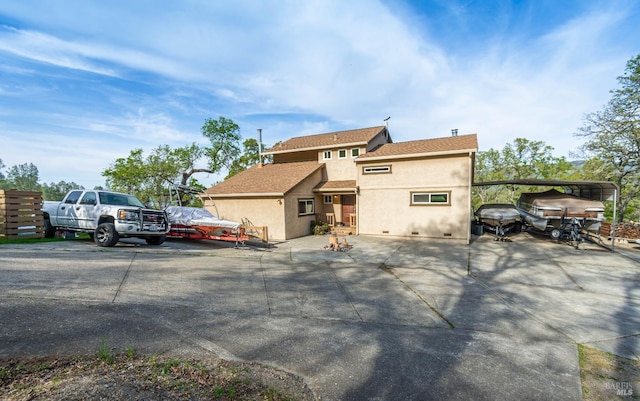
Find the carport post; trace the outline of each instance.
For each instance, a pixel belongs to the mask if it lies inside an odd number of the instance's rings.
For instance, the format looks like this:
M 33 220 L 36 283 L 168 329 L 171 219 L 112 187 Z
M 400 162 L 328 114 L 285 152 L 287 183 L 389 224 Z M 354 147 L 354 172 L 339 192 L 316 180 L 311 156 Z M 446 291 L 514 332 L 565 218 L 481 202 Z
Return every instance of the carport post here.
M 612 241 L 611 250 L 613 253 L 615 250 L 615 240 L 617 224 L 617 203 L 618 199 L 617 192 L 617 188 L 615 188 L 614 191 L 613 215 L 613 221 L 611 233 L 612 237 Z

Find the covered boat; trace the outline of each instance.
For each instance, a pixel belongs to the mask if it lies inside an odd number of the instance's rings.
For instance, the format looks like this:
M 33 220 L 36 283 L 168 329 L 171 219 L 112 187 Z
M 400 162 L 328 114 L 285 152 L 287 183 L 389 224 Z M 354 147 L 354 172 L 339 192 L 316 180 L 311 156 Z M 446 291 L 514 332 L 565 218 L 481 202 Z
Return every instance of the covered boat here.
M 485 204 L 476 209 L 475 215 L 479 222 L 493 227 L 501 225 L 506 226 L 513 224 L 520 219 L 520 213 L 514 205 L 508 204 Z
M 557 229 L 563 229 L 567 222 L 572 221 L 578 221 L 581 227 L 590 231 L 598 231 L 604 218 L 604 206 L 602 202 L 581 198 L 571 194 L 566 194 L 552 189 L 545 192 L 537 193 L 522 193 L 518 201 L 518 207 L 525 222 L 539 229 L 543 230 L 550 226 Z
M 508 204 L 483 204 L 476 210 L 475 214 L 477 221 L 491 231 L 495 232 L 496 236 L 496 239 L 503 239 L 507 232 L 513 230 L 515 226 L 520 227 L 520 213 L 514 205 Z
M 242 242 L 248 240 L 241 223 L 221 219 L 214 215 L 206 209 L 181 206 L 169 206 L 165 208 L 171 227 L 168 236 L 196 239 L 207 239 Z

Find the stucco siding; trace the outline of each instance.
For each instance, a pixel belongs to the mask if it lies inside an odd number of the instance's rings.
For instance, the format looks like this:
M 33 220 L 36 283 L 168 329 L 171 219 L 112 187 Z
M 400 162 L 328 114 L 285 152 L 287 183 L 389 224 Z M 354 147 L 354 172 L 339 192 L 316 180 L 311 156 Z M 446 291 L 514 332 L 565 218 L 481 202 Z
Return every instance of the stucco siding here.
M 470 228 L 470 162 L 468 154 L 453 156 L 403 160 L 393 159 L 371 163 L 358 163 L 358 183 L 360 190 L 358 201 L 358 234 L 409 236 L 467 239 Z M 448 194 L 448 204 L 412 205 L 412 193 L 441 193 Z M 363 166 L 390 166 L 391 173 L 363 174 Z
M 404 187 L 409 186 L 418 188 L 422 186 L 435 187 L 440 187 L 452 185 L 461 185 L 468 186 L 470 176 L 468 155 L 459 156 L 436 157 L 407 160 L 395 159 L 363 163 L 358 163 L 358 185 L 362 188 L 371 188 Z M 391 173 L 363 174 L 363 167 L 373 167 L 385 166 L 391 166 Z
M 387 189 L 361 189 L 358 204 L 358 234 L 431 237 L 432 238 L 449 238 L 466 239 L 469 226 L 468 196 L 469 192 L 466 187 L 453 187 L 449 186 L 445 188 L 435 187 L 419 189 L 426 192 L 432 191 L 434 192 L 449 191 L 451 199 L 451 205 L 412 206 L 410 203 L 411 195 L 416 189 L 411 187 Z
M 318 152 L 318 163 L 325 163 L 326 175 L 325 179 L 334 180 L 354 180 L 357 174 L 355 159 L 351 157 L 351 149 L 358 148 L 362 153 L 362 149 L 358 147 L 340 147 L 338 148 L 330 149 L 331 153 L 331 159 L 324 159 L 324 150 Z M 339 156 L 340 149 L 346 151 L 346 157 L 341 159 Z
M 322 209 L 321 199 L 313 193 L 313 188 L 322 180 L 322 171 L 319 170 L 308 177 L 287 194 L 285 198 L 284 217 L 287 229 L 286 234 L 282 239 L 291 239 L 311 234 L 310 226 L 312 221 L 316 219 L 315 215 Z M 313 199 L 315 207 L 314 213 L 309 215 L 299 215 L 299 201 L 305 199 Z
M 283 198 L 272 197 L 264 198 L 254 198 L 237 198 L 233 199 L 223 198 L 214 198 L 215 204 L 219 213 L 220 218 L 241 223 L 243 218 L 248 218 L 253 225 L 258 226 L 268 226 L 268 240 L 279 240 L 285 238 L 285 234 L 284 203 Z M 216 209 L 214 209 L 207 200 L 204 207 L 216 215 Z

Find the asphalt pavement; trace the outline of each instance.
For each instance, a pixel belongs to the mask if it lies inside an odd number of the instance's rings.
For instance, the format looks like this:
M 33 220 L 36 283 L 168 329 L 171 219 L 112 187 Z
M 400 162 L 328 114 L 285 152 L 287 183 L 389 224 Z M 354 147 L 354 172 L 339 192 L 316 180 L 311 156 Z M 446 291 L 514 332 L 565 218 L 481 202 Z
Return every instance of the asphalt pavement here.
M 0 358 L 96 353 L 103 341 L 119 352 L 131 347 L 139 353 L 196 358 L 219 356 L 226 359 L 262 362 L 302 376 L 320 400 L 511 400 L 515 399 L 582 400 L 577 342 L 637 360 L 640 355 L 640 251 L 618 250 L 614 253 L 588 244 L 577 250 L 568 245 L 523 233 L 514 235 L 511 242 L 496 242 L 488 235 L 474 236 L 471 245 L 451 240 L 354 236 L 346 237 L 352 248 L 344 253 L 324 250 L 330 238 L 311 236 L 264 246 L 234 248 L 232 244 L 209 241 L 170 240 L 155 247 L 134 239 L 111 248 L 98 248 L 91 241 L 74 241 L 0 246 Z

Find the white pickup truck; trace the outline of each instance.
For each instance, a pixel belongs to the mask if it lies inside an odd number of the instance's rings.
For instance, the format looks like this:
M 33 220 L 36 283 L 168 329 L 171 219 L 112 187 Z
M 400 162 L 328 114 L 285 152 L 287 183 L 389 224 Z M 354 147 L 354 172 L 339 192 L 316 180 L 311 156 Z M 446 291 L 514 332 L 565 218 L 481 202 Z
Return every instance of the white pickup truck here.
M 163 243 L 170 228 L 168 217 L 164 211 L 145 208 L 144 204 L 133 195 L 99 190 L 71 190 L 61 202 L 44 201 L 42 210 L 44 217 L 45 237 L 50 238 L 54 236 L 56 231 L 87 232 L 98 246 L 109 247 L 114 246 L 121 237 L 137 237 L 144 238 L 149 245 L 159 245 Z

